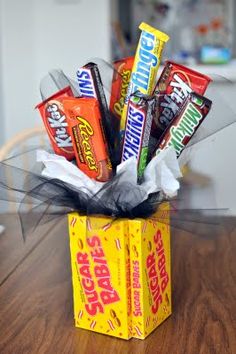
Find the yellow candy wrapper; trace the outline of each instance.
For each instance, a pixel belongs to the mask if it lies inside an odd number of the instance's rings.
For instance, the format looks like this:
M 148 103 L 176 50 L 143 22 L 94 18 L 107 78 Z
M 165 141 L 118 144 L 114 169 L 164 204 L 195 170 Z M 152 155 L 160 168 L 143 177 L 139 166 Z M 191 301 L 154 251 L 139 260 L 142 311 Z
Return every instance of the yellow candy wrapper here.
M 169 40 L 169 36 L 166 34 L 158 30 L 143 22 L 142 22 L 139 27 L 142 30 L 138 45 L 136 52 L 130 81 L 125 101 L 121 119 L 120 124 L 120 131 L 122 136 L 124 131 L 126 122 L 126 118 L 129 114 L 128 109 L 128 102 L 130 95 L 137 91 L 139 91 L 144 94 L 151 95 L 153 92 L 156 81 L 156 77 L 159 66 L 160 66 L 162 53 L 165 43 Z
M 156 218 L 140 219 L 131 220 L 123 219 L 114 220 L 108 217 L 91 217 L 81 216 L 77 213 L 72 213 L 68 215 L 70 243 L 73 289 L 75 326 L 81 328 L 125 339 L 133 337 L 143 339 L 171 314 L 170 260 L 170 233 L 168 225 L 158 222 Z

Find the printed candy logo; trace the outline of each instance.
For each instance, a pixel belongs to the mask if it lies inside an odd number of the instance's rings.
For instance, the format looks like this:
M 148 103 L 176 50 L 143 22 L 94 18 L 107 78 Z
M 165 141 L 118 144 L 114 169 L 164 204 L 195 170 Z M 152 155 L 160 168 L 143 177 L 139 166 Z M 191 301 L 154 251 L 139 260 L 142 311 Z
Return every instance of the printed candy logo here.
M 149 254 L 146 260 L 147 271 L 149 280 L 149 287 L 152 297 L 152 305 L 151 309 L 153 314 L 156 314 L 163 300 L 163 294 L 169 282 L 169 278 L 168 274 L 166 270 L 166 257 L 165 257 L 163 241 L 161 232 L 159 229 L 154 236 L 155 251 Z
M 98 169 L 96 162 L 94 158 L 94 153 L 92 149 L 91 142 L 91 138 L 94 134 L 94 131 L 92 127 L 87 120 L 81 117 L 77 117 L 78 122 L 79 120 L 78 128 L 81 139 L 75 142 L 77 143 L 75 144 L 80 144 L 81 147 L 83 152 L 83 156 L 84 156 L 87 162 L 89 169 L 97 171 Z M 74 135 L 76 140 L 76 135 Z
M 136 91 L 140 91 L 145 94 L 148 93 L 148 90 L 150 78 L 151 68 L 157 66 L 158 60 L 157 56 L 153 52 L 155 45 L 155 36 L 151 33 L 143 31 L 140 38 L 140 45 L 138 55 L 138 60 L 135 66 L 136 70 L 132 74 L 130 84 L 128 88 L 128 92 L 125 101 L 127 104 L 130 95 Z
M 172 90 L 168 95 L 168 93 L 164 95 L 163 99 L 160 104 L 160 106 L 163 110 L 161 112 L 159 120 L 160 120 L 160 123 L 165 125 L 166 127 L 171 122 L 178 112 L 179 110 L 180 105 L 182 104 L 185 99 L 192 91 L 191 87 L 187 84 L 187 82 L 183 80 L 179 74 L 175 73 L 171 82 L 170 81 L 170 86 Z
M 93 77 L 92 79 L 91 71 L 88 69 L 82 68 L 77 71 L 77 78 L 79 85 L 79 89 L 82 96 L 86 97 L 90 97 L 97 98 L 96 92 L 95 89 L 93 82 Z
M 135 156 L 137 160 L 140 154 L 141 144 L 142 146 L 141 141 L 144 127 L 145 117 L 144 113 L 130 103 L 128 107 L 128 112 L 126 126 L 124 141 L 123 148 L 122 161 L 124 161 L 128 159 L 133 156 Z
M 118 101 L 114 104 L 114 110 L 117 115 L 121 117 L 124 105 L 126 95 L 128 86 L 129 84 L 131 74 L 131 70 L 123 70 L 121 74 L 122 78 L 122 82 L 120 92 L 120 97 Z
M 66 117 L 64 113 L 60 109 L 57 103 L 49 103 L 46 109 L 48 122 L 50 127 L 55 131 L 55 140 L 59 148 L 65 148 L 72 147 L 72 142 L 71 138 L 67 132 L 67 129 L 66 129 L 68 125 L 66 121 Z
M 170 136 L 169 140 L 166 144 L 165 148 L 170 147 L 168 146 L 173 146 L 178 156 L 180 154 L 184 147 L 184 139 L 187 137 L 191 137 L 194 133 L 196 129 L 203 117 L 203 116 L 199 110 L 191 103 L 187 106 L 187 107 L 181 119 L 178 123 L 178 126 L 173 125 L 170 130 Z
M 133 314 L 135 316 L 142 316 L 141 299 L 141 292 L 140 273 L 140 265 L 138 260 L 134 260 L 132 263 L 133 273 L 132 272 L 133 291 L 133 305 L 134 303 Z
M 98 313 L 104 313 L 104 306 L 120 301 L 120 298 L 117 292 L 113 287 L 111 281 L 111 275 L 102 246 L 100 238 L 97 236 L 93 236 L 86 239 L 88 245 L 90 249 L 89 253 L 83 252 L 77 252 L 77 263 L 79 267 L 80 283 L 83 289 L 85 296 L 85 309 L 89 315 L 94 316 Z

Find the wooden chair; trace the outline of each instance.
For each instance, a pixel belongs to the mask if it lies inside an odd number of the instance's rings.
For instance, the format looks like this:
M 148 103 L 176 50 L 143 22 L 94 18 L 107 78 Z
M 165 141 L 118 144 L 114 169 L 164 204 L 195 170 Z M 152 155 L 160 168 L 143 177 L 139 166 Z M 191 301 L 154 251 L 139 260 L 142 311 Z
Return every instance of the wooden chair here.
M 36 127 L 25 130 L 17 134 L 12 138 L 7 141 L 0 149 L 0 161 L 4 161 L 11 157 L 22 153 L 32 146 L 40 148 L 45 148 L 49 146 L 49 140 L 44 127 L 42 126 L 36 126 Z M 3 210 L 5 212 L 15 212 L 17 208 L 17 204 L 8 202 L 10 203 L 5 204 Z M 20 161 L 21 165 L 16 166 L 26 170 L 29 166 L 29 162 L 27 159 L 27 153 Z M 14 182 L 13 180 L 14 176 L 9 173 L 6 177 L 8 181 Z
M 36 146 L 37 143 L 39 147 L 42 147 L 46 145 L 48 140 L 45 128 L 42 126 L 38 126 L 33 128 L 27 129 L 17 134 L 12 138 L 5 143 L 0 149 L 0 161 L 2 161 L 12 156 L 15 152 L 19 153 L 27 148 L 27 146 L 32 145 L 33 142 Z

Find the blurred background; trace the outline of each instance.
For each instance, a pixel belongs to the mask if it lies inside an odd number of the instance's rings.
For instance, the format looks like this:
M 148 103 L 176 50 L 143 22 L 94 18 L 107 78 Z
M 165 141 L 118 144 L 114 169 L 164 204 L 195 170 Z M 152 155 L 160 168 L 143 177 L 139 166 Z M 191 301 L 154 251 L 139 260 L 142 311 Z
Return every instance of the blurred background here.
M 235 26 L 236 4 L 234 0 L 109 0 L 0 0 L 0 148 L 19 132 L 42 124 L 38 112 L 33 109 L 40 102 L 39 83 L 41 78 L 54 68 L 60 68 L 71 77 L 75 78 L 76 69 L 87 62 L 89 58 L 100 57 L 108 61 L 134 54 L 139 36 L 138 26 L 142 20 L 168 33 L 171 38 L 164 52 L 163 60 L 168 58 L 190 66 L 194 69 L 213 77 L 213 91 L 218 92 L 218 100 L 223 100 L 220 114 L 225 115 L 225 103 L 230 112 L 235 115 L 236 71 L 236 30 Z M 194 152 L 190 167 L 211 180 L 211 187 L 215 192 L 215 205 L 229 207 L 236 215 L 236 188 L 232 188 L 231 180 L 236 180 L 236 170 L 234 159 L 236 127 L 233 124 L 218 134 L 205 140 Z M 192 198 L 196 201 L 199 193 Z M 206 194 L 203 188 L 201 193 Z

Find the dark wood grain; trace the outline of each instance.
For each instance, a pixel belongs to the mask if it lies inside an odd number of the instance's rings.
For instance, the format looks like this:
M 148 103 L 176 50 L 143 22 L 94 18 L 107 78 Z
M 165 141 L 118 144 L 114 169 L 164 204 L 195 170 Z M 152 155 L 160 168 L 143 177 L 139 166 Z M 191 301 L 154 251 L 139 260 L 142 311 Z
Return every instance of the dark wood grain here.
M 34 353 L 125 354 L 157 353 L 166 354 L 206 354 L 210 353 L 229 354 L 236 354 L 236 232 L 214 234 L 210 233 L 203 237 L 181 231 L 173 230 L 172 235 L 172 268 L 173 290 L 173 315 L 158 328 L 144 341 L 134 339 L 126 341 L 74 328 L 71 277 L 69 249 L 66 220 L 64 220 L 35 247 L 29 253 L 10 275 L 0 288 L 0 354 Z M 7 229 L 7 234 L 13 233 L 16 239 L 19 235 L 13 225 Z
M 47 235 L 48 227 L 47 225 L 39 227 L 31 236 L 27 238 L 26 242 L 24 241 L 23 236 L 21 231 L 21 227 L 20 220 L 18 215 L 7 213 L 9 214 L 0 214 L 0 224 L 5 226 L 5 230 L 0 236 L 0 287 L 6 280 L 11 274 L 32 251 Z

